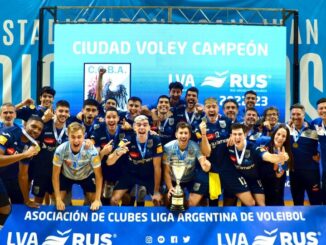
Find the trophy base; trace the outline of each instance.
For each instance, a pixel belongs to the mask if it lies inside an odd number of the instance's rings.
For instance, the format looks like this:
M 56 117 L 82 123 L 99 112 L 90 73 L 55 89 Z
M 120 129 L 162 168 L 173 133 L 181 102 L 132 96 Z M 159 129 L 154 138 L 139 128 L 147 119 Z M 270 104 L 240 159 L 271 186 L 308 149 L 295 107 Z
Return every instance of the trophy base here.
M 182 212 L 186 211 L 186 209 L 184 195 L 179 195 L 181 196 L 172 196 L 171 199 L 171 203 L 169 207 L 169 210 L 172 212 Z
M 172 212 L 182 212 L 186 211 L 186 207 L 183 205 L 184 206 L 176 205 L 170 205 L 169 210 Z

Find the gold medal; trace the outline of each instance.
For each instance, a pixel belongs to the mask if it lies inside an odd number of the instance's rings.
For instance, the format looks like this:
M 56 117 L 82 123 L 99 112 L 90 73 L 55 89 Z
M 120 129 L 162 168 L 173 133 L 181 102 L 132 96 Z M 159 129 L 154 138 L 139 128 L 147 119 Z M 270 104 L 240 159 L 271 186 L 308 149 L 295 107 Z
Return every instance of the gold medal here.
M 295 142 L 292 144 L 293 148 L 298 148 L 299 146 L 300 145 L 296 142 Z

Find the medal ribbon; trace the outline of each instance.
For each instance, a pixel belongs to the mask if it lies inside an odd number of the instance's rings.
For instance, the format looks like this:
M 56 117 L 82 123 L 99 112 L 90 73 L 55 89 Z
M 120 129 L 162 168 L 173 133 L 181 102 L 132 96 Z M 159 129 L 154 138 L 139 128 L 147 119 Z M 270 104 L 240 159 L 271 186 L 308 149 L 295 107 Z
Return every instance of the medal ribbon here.
M 77 156 L 74 154 L 69 143 L 69 146 L 70 150 L 73 160 L 73 168 L 76 169 L 78 165 L 78 163 L 81 157 L 81 153 L 84 147 L 84 142 L 80 150 L 77 155 Z
M 303 125 L 301 129 L 298 131 L 298 130 L 294 128 L 295 131 L 293 135 L 293 139 L 295 143 L 298 141 L 302 133 L 305 128 L 304 125 Z
M 195 116 L 195 112 L 194 111 L 190 120 L 189 117 L 189 116 L 186 109 L 185 110 L 185 115 L 187 123 L 191 125 L 194 120 Z
M 169 117 L 165 119 L 163 126 L 161 126 L 161 120 L 160 123 L 159 130 L 160 132 L 164 132 L 164 129 L 169 119 Z
M 40 149 L 39 145 L 34 138 L 33 138 L 28 134 L 24 128 L 22 128 L 22 132 L 29 141 L 38 148 Z
M 240 166 L 241 165 L 244 158 L 246 148 L 247 144 L 247 142 L 245 139 L 244 143 L 244 147 L 241 154 L 240 159 L 239 157 L 238 152 L 237 150 L 235 145 L 234 148 L 235 146 L 235 151 L 237 162 Z
M 136 137 L 137 145 L 137 146 L 142 157 L 142 159 L 144 159 L 146 154 L 147 145 L 148 139 L 148 135 L 146 141 L 144 145 L 144 147 L 143 151 L 140 143 L 138 137 Z
M 58 132 L 55 126 L 55 124 L 53 121 L 53 130 L 55 138 L 59 145 L 60 144 L 62 143 L 62 138 L 66 130 L 66 123 L 64 123 L 64 125 L 61 131 L 59 136 L 58 137 Z

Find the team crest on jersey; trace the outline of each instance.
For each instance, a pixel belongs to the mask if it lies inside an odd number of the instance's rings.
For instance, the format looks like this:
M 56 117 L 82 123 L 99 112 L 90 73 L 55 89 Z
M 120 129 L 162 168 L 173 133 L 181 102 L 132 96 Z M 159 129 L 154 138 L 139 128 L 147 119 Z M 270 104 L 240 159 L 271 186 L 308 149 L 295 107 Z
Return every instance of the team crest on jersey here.
M 119 139 L 120 141 L 124 139 L 125 137 L 125 133 L 120 133 L 119 135 Z
M 319 134 L 321 136 L 326 134 L 324 127 L 316 125 L 315 126 L 318 136 Z
M 198 120 L 200 119 L 201 115 L 199 113 L 195 113 L 195 119 Z
M 153 147 L 153 139 L 149 139 L 147 143 L 147 148 L 149 149 Z
M 100 124 L 94 124 L 93 129 L 94 127 L 94 130 L 98 129 L 100 126 Z
M 194 157 L 192 156 L 196 153 L 195 152 L 193 147 L 189 147 L 188 152 L 189 157 Z
M 224 120 L 219 120 L 219 124 L 221 128 L 225 128 L 226 126 L 226 121 Z
M 174 124 L 174 118 L 169 118 L 168 122 L 170 126 L 173 126 Z
M 248 150 L 245 150 L 245 158 L 250 158 L 250 150 L 246 149 Z

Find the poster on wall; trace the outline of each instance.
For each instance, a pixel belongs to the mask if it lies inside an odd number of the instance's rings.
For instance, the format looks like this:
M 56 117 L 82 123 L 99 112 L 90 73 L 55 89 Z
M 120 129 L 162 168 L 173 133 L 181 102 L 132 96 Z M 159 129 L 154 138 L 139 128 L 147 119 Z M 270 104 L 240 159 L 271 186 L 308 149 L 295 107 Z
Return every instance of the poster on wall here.
M 84 99 L 96 99 L 100 98 L 101 101 L 105 101 L 110 98 L 114 98 L 117 102 L 117 109 L 122 110 L 127 110 L 127 101 L 130 96 L 131 72 L 131 63 L 84 63 Z

